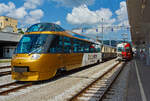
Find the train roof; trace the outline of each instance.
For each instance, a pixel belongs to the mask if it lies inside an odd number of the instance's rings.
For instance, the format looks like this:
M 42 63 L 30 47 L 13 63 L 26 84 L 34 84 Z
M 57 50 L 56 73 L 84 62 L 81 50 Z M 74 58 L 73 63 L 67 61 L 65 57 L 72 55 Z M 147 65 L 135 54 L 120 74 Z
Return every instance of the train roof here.
M 109 45 L 104 44 L 101 46 L 111 47 L 112 48 L 116 48 L 116 47 Z
M 35 24 L 29 27 L 26 32 L 33 32 L 46 31 L 54 31 L 58 32 L 61 31 L 65 31 L 65 29 L 64 29 L 58 25 L 53 23 L 39 23 Z
M 117 47 L 120 47 L 131 46 L 130 43 L 126 42 L 121 43 L 117 44 Z
M 101 43 L 97 41 L 96 40 L 89 37 L 83 36 L 85 35 L 80 34 L 70 31 L 68 31 L 60 27 L 59 25 L 51 23 L 39 23 L 35 24 L 28 28 L 25 34 L 55 34 L 69 37 L 78 39 L 94 43 L 99 44 Z

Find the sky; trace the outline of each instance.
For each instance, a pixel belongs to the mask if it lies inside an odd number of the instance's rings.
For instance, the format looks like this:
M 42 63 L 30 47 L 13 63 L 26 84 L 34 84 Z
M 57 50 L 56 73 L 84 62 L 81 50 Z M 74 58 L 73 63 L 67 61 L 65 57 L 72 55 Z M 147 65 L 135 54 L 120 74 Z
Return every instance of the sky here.
M 131 40 L 130 36 L 130 32 L 128 28 L 129 26 L 127 11 L 126 2 L 125 0 L 0 0 L 0 16 L 7 16 L 12 17 L 18 20 L 18 26 L 19 28 L 32 26 L 30 25 L 41 22 L 50 22 L 58 24 L 62 27 L 67 30 L 71 30 L 77 28 L 83 28 L 83 31 L 79 30 L 79 33 L 89 36 L 94 37 L 99 36 L 99 38 L 107 39 L 118 40 L 123 37 L 122 36 L 123 32 L 124 33 L 128 35 L 128 39 Z

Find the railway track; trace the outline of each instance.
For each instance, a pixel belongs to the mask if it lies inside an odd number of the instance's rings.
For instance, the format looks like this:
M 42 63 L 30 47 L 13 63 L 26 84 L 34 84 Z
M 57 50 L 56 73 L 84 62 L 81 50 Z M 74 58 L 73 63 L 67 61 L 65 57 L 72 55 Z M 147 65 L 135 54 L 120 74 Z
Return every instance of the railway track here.
M 0 72 L 0 77 L 3 76 L 11 74 L 11 70 L 6 70 L 8 71 L 4 71 Z M 3 70 L 11 68 L 11 66 L 2 66 L 4 67 L 0 67 L 0 71 Z
M 107 93 L 110 89 L 113 84 L 121 72 L 125 64 L 124 62 L 123 65 L 120 67 L 117 66 L 122 63 L 120 62 L 118 63 L 107 71 L 101 76 L 94 81 L 89 85 L 82 90 L 71 98 L 69 101 L 102 101 L 107 94 Z
M 4 67 L 0 67 L 0 69 L 12 68 L 10 67 L 12 66 L 2 66 Z
M 11 71 L 3 71 L 5 72 L 0 72 L 0 77 L 3 76 L 11 74 Z
M 23 84 L 19 84 L 19 83 L 17 80 L 16 82 L 8 83 L 9 84 L 0 85 L 0 96 L 10 94 L 8 93 L 19 91 L 17 90 L 23 89 L 32 85 L 34 83 L 31 82 Z

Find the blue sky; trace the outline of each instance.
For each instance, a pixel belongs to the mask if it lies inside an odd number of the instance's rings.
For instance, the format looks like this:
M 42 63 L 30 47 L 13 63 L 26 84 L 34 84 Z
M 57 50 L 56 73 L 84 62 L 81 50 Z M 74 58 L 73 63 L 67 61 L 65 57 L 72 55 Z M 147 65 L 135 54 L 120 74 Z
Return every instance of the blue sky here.
M 124 28 L 118 27 L 116 26 L 129 26 L 127 14 L 126 5 L 125 0 L 0 0 L 0 16 L 9 16 L 18 19 L 19 24 L 18 27 L 26 27 L 39 22 L 51 22 L 56 23 L 60 25 L 64 28 L 68 30 L 70 30 L 73 28 L 88 27 L 92 28 L 90 29 L 85 30 L 84 33 L 82 33 L 80 29 L 78 32 L 83 34 L 85 34 L 89 36 L 96 36 L 97 34 L 102 37 L 102 26 L 104 27 L 103 30 L 103 34 L 105 39 L 118 39 L 122 37 L 121 34 L 123 33 L 127 33 L 130 37 L 130 32 Z M 95 28 L 99 30 L 96 32 Z M 112 30 L 113 27 L 113 32 Z

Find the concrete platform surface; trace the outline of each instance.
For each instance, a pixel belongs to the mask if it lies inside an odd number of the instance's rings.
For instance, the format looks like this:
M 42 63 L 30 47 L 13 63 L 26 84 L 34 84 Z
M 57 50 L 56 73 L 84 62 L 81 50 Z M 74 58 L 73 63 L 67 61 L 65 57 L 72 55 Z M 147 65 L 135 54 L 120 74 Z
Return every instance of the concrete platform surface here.
M 145 63 L 141 60 L 137 59 L 135 59 L 131 61 L 130 68 L 129 78 L 128 83 L 127 92 L 126 101 L 150 101 L 150 66 L 145 65 Z

